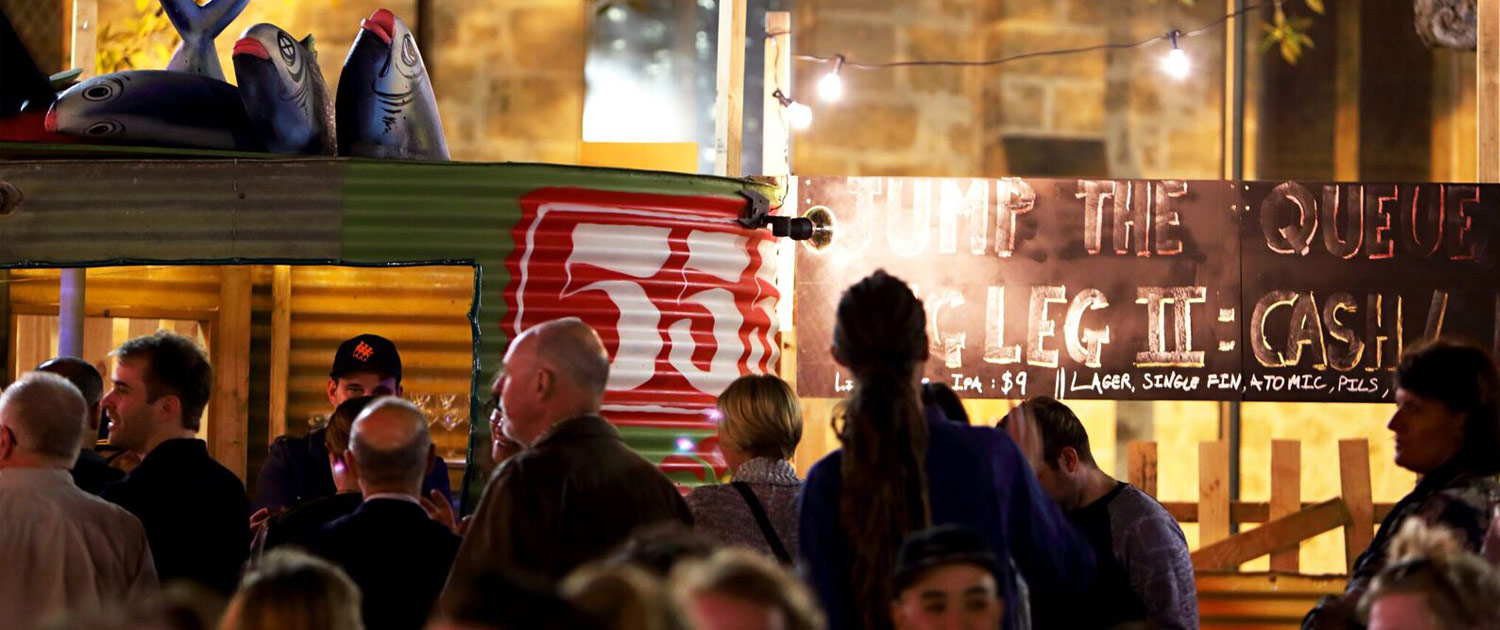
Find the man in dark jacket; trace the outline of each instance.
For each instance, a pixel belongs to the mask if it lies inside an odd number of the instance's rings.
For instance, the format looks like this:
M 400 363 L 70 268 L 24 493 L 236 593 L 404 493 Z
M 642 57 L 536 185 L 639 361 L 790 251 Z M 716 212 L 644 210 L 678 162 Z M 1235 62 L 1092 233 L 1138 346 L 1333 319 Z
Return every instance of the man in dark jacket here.
M 336 494 L 324 427 L 311 431 L 305 437 L 281 436 L 274 441 L 257 478 L 254 509 L 276 510 Z M 362 334 L 342 342 L 336 351 L 327 387 L 329 406 L 335 409 L 347 399 L 363 396 L 402 395 L 402 362 L 395 344 L 386 338 L 371 334 Z M 437 462 L 424 481 L 424 493 L 435 489 L 451 499 L 451 491 L 446 466 Z
M 609 358 L 597 334 L 578 318 L 568 318 L 537 325 L 512 341 L 504 359 L 503 373 L 491 389 L 499 403 L 502 431 L 527 449 L 507 460 L 490 480 L 463 543 L 440 605 L 446 612 L 460 586 L 489 570 L 516 570 L 557 581 L 574 568 L 617 547 L 640 525 L 669 520 L 691 523 L 690 513 L 679 492 L 655 466 L 628 448 L 611 424 L 599 415 L 609 370 Z
M 422 412 L 410 403 L 392 396 L 374 400 L 353 423 L 346 461 L 356 470 L 364 502 L 352 513 L 325 525 L 308 546 L 315 552 L 342 566 L 363 593 L 362 615 L 368 630 L 419 630 L 424 625 L 444 583 L 461 540 L 445 526 L 431 519 L 418 501 L 423 477 L 436 454 Z
M 123 471 L 110 467 L 107 461 L 94 449 L 101 422 L 101 400 L 103 393 L 103 380 L 97 369 L 87 361 L 76 357 L 56 357 L 46 361 L 37 367 L 37 371 L 54 373 L 69 380 L 82 394 L 88 407 L 86 432 L 80 445 L 80 454 L 70 473 L 79 488 L 91 494 L 99 495 L 107 484 L 121 479 L 126 475 Z
M 205 442 L 195 438 L 212 389 L 212 372 L 205 354 L 191 339 L 163 331 L 128 341 L 115 351 L 117 363 L 112 376 L 113 388 L 101 402 L 110 420 L 110 444 L 142 455 L 142 462 L 122 480 L 105 487 L 102 497 L 127 509 L 142 521 L 162 583 L 183 577 L 228 595 L 235 587 L 249 547 L 248 502 L 241 479 L 209 457 Z

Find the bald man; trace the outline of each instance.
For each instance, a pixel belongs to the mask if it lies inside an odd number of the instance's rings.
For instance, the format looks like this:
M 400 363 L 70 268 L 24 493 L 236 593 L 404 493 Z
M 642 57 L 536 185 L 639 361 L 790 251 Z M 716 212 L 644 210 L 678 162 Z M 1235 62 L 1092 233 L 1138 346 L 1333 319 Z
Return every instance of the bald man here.
M 616 548 L 639 526 L 670 519 L 691 524 L 690 512 L 674 485 L 652 464 L 628 448 L 614 427 L 599 414 L 609 373 L 609 358 L 597 334 L 577 317 L 551 321 L 529 329 L 511 343 L 504 358 L 503 375 L 493 384 L 491 409 L 499 408 L 501 431 L 526 448 L 503 463 L 492 476 L 464 540 L 441 605 L 448 613 L 463 585 L 490 570 L 526 572 L 548 580 L 559 580 L 573 569 Z
M 0 554 L 5 569 L 0 570 L 0 627 L 26 628 L 49 615 L 69 610 L 139 600 L 157 590 L 157 575 L 142 523 L 126 510 L 76 488 L 69 474 L 85 432 L 87 403 L 76 387 L 59 375 L 36 372 L 25 376 L 0 394 L 0 516 Z
M 355 511 L 324 526 L 309 545 L 313 551 L 342 566 L 363 592 L 362 612 L 367 630 L 417 630 L 423 627 L 450 570 L 461 539 L 445 526 L 430 519 L 419 502 L 424 476 L 436 457 L 425 417 L 417 407 L 398 397 L 382 397 L 371 402 L 352 423 L 345 462 L 357 478 L 364 501 Z
M 37 366 L 36 370 L 56 374 L 66 379 L 76 387 L 82 395 L 87 406 L 86 421 L 86 430 L 80 441 L 78 460 L 70 471 L 76 485 L 90 494 L 100 495 L 107 484 L 121 480 L 126 472 L 112 467 L 94 448 L 102 421 L 101 404 L 103 393 L 103 379 L 95 366 L 84 360 L 76 357 L 54 357 Z

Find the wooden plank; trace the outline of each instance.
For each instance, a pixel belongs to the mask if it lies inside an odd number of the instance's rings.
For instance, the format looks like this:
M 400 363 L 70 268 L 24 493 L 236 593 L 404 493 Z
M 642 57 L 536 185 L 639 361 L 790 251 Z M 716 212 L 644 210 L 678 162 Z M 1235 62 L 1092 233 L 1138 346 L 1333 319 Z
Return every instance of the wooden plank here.
M 1296 440 L 1273 440 L 1271 458 L 1271 498 L 1269 506 L 1270 518 L 1279 519 L 1297 512 L 1301 507 L 1300 479 L 1301 471 L 1301 442 Z M 1295 573 L 1299 571 L 1299 545 L 1293 545 L 1271 554 L 1270 563 L 1271 570 Z
M 792 45 L 791 18 L 789 11 L 767 11 L 765 19 L 765 29 L 762 131 L 762 175 L 784 178 L 790 173 L 790 128 L 785 109 L 775 95 L 777 89 L 788 95 L 791 91 L 791 69 Z
M 210 418 L 213 424 L 208 433 L 210 453 L 216 460 L 245 480 L 247 460 L 248 404 L 251 328 L 251 297 L 252 289 L 251 266 L 223 266 L 220 288 L 220 304 L 212 335 L 211 360 L 214 370 L 214 386 Z
M 288 382 L 290 363 L 291 329 L 291 268 L 287 265 L 275 265 L 272 270 L 271 346 L 269 373 L 269 405 L 267 445 L 286 431 Z
M 1476 146 L 1477 178 L 1480 183 L 1500 183 L 1500 0 L 1478 0 L 1477 53 L 1476 73 L 1477 95 L 1477 135 Z
M 98 0 L 73 0 L 73 6 L 70 49 L 70 67 L 83 69 L 79 80 L 87 79 L 95 75 L 98 44 Z
M 1155 498 L 1157 494 L 1157 442 L 1149 442 L 1131 441 L 1128 446 L 1128 482 L 1151 497 Z M 1194 516 L 1196 520 L 1196 508 Z
M 1367 439 L 1350 439 L 1339 441 L 1340 479 L 1343 499 L 1349 512 L 1349 525 L 1345 527 L 1345 542 L 1347 566 L 1352 570 L 1355 559 L 1367 549 L 1373 537 L 1373 528 L 1375 523 L 1371 492 L 1369 449 Z
M 742 150 L 746 15 L 746 0 L 720 0 L 719 14 L 715 124 L 715 175 L 737 177 L 741 175 Z
M 1241 564 L 1277 550 L 1336 528 L 1349 522 L 1349 513 L 1340 499 L 1331 499 L 1315 506 L 1267 523 L 1249 531 L 1202 546 L 1191 554 L 1195 570 L 1233 570 Z
M 1358 181 L 1360 149 L 1361 31 L 1360 27 L 1361 11 L 1359 2 L 1340 2 L 1334 6 L 1334 16 L 1336 35 L 1336 47 L 1334 89 L 1335 94 L 1334 171 L 1335 178 L 1340 181 Z
M 1230 508 L 1232 523 L 1263 523 L 1271 520 L 1269 516 L 1270 510 L 1268 502 L 1232 502 Z M 1162 502 L 1163 506 L 1173 518 L 1182 523 L 1198 523 L 1198 505 L 1192 502 Z M 1374 522 L 1381 522 L 1394 507 L 1395 503 L 1376 503 L 1374 507 Z M 1311 502 L 1302 502 L 1300 508 L 1305 509 L 1318 504 Z
M 1230 533 L 1229 458 L 1228 441 L 1200 442 L 1199 465 L 1199 504 L 1200 546 L 1208 546 L 1228 538 Z

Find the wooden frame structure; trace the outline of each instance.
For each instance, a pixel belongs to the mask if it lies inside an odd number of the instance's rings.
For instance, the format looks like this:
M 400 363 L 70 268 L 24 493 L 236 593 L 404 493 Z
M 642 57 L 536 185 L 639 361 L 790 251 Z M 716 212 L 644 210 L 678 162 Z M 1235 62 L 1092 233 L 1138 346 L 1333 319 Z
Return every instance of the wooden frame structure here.
M 1362 438 L 1339 441 L 1341 496 L 1315 504 L 1300 501 L 1301 442 L 1275 439 L 1272 445 L 1270 502 L 1231 501 L 1229 493 L 1229 450 L 1227 441 L 1202 442 L 1199 448 L 1199 502 L 1163 502 L 1164 506 L 1177 521 L 1200 524 L 1200 548 L 1191 554 L 1196 571 L 1237 571 L 1240 564 L 1270 554 L 1272 571 L 1294 573 L 1299 571 L 1297 551 L 1300 542 L 1336 528 L 1344 528 L 1347 568 L 1369 546 L 1375 526 L 1390 512 L 1393 504 L 1376 504 L 1372 502 L 1368 442 Z M 1150 442 L 1132 442 L 1129 446 L 1128 481 L 1148 494 L 1156 496 L 1157 444 Z M 1236 523 L 1256 523 L 1260 526 L 1242 533 L 1231 534 Z

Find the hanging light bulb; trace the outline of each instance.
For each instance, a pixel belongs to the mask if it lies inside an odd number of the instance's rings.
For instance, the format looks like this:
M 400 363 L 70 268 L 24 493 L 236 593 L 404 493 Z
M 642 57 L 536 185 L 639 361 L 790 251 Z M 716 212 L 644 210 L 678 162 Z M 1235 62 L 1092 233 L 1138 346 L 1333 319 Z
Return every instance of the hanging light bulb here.
M 843 55 L 836 55 L 834 62 L 834 66 L 832 71 L 818 81 L 817 90 L 819 98 L 826 102 L 838 102 L 843 96 L 844 88 L 840 73 L 844 60 Z
M 812 109 L 806 105 L 792 100 L 779 90 L 774 91 L 772 96 L 777 99 L 780 104 L 784 109 L 784 115 L 787 122 L 794 130 L 806 130 L 812 123 Z
M 1175 30 L 1168 33 L 1171 44 L 1171 49 L 1162 61 L 1162 70 L 1174 79 L 1181 80 L 1186 78 L 1190 69 L 1190 63 L 1184 51 L 1179 47 L 1178 38 L 1180 32 Z

